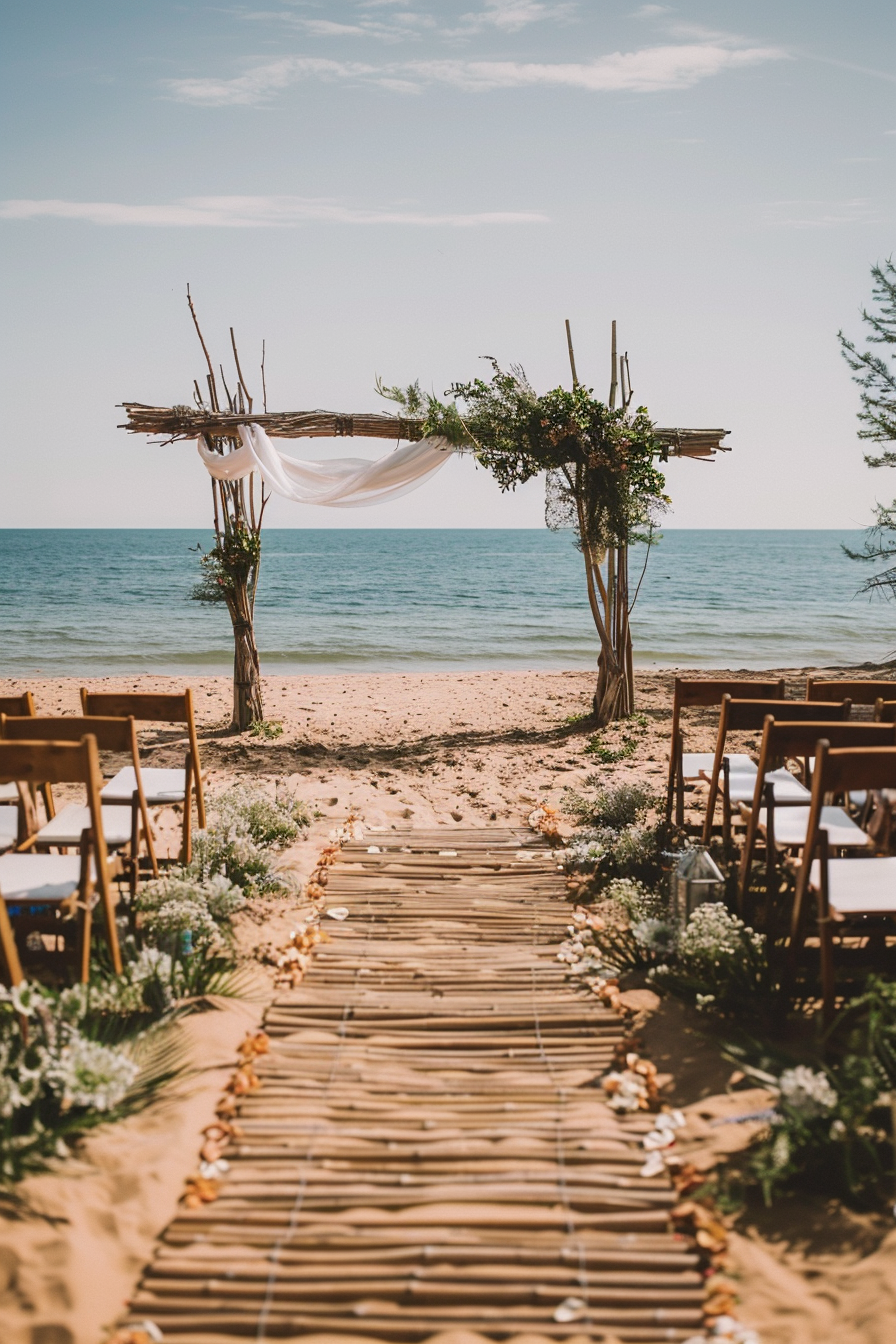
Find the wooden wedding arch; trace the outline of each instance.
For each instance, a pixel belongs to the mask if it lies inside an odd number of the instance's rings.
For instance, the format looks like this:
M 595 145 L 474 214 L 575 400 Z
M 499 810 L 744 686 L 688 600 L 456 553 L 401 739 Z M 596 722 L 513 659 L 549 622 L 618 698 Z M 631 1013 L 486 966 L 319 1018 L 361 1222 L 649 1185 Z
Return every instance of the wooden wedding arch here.
M 268 412 L 262 359 L 263 410 L 257 412 L 242 373 L 234 335 L 230 330 L 235 372 L 233 391 L 228 387 L 222 365 L 217 378 L 189 296 L 191 313 L 208 367 L 205 395 L 194 381 L 195 406 L 158 407 L 136 402 L 121 403 L 128 419 L 120 427 L 131 433 L 156 436 L 162 444 L 203 437 L 212 450 L 224 455 L 240 447 L 239 426 L 258 425 L 272 438 L 373 438 L 398 443 L 419 441 L 425 437 L 424 418 L 383 413 L 340 413 L 325 411 Z M 234 633 L 233 728 L 239 732 L 264 719 L 259 659 L 254 632 L 254 609 L 261 552 L 260 539 L 263 516 L 269 494 L 263 483 L 256 489 L 255 472 L 247 479 L 228 481 L 211 478 L 216 545 L 205 561 L 219 599 L 227 605 Z M 601 645 L 594 709 L 598 724 L 630 714 L 634 707 L 634 686 L 627 543 L 603 548 L 591 547 L 580 537 L 586 568 L 589 602 Z M 668 456 L 708 460 L 730 448 L 722 443 L 728 430 L 657 427 L 653 433 Z M 617 358 L 615 321 L 612 325 L 611 378 L 608 405 L 627 407 L 632 397 L 627 355 Z M 572 343 L 567 322 L 570 361 L 574 385 L 578 385 Z

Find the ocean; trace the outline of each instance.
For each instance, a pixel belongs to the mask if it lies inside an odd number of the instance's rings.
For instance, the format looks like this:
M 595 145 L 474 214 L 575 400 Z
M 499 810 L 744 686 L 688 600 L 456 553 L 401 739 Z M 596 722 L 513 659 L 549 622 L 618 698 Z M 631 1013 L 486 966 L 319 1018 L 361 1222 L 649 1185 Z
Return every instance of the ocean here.
M 586 668 L 595 664 L 598 646 L 587 605 L 582 560 L 569 534 L 535 530 L 281 530 L 266 531 L 255 621 L 263 669 L 270 673 L 469 669 Z M 861 544 L 859 531 L 725 531 L 668 529 L 652 551 L 632 620 L 637 665 L 752 668 L 806 665 L 833 666 L 885 661 L 896 648 L 896 605 L 856 594 L 867 570 L 844 555 L 841 546 Z M 6 579 L 0 593 L 0 675 L 11 677 L 143 672 L 196 673 L 227 671 L 232 661 L 227 611 L 190 600 L 199 570 L 196 548 L 211 545 L 203 530 L 0 530 L 0 562 Z M 632 556 L 632 588 L 640 573 L 643 551 Z

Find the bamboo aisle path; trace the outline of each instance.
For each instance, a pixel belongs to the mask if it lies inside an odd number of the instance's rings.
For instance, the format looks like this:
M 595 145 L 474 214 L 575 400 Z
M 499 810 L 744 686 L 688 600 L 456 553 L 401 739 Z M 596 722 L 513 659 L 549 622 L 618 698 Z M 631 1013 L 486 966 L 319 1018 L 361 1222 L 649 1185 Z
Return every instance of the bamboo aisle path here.
M 684 1341 L 701 1325 L 702 1281 L 690 1244 L 669 1230 L 668 1212 L 675 1198 L 665 1177 L 642 1179 L 644 1117 L 616 1117 L 594 1085 L 624 1034 L 619 1018 L 594 998 L 572 990 L 555 955 L 569 916 L 564 887 L 551 851 L 527 830 L 491 829 L 377 834 L 347 846 L 329 875 L 328 904 L 350 910 L 344 923 L 325 918 L 328 933 L 301 988 L 278 996 L 265 1018 L 272 1050 L 256 1062 L 264 1087 L 241 1102 L 240 1137 L 227 1154 L 231 1167 L 218 1201 L 195 1211 L 181 1210 L 167 1229 L 131 1305 L 130 1324 L 150 1319 L 162 1330 L 165 1344 L 227 1344 L 236 1339 L 418 1342 L 449 1331 L 456 1341 L 476 1332 L 490 1339 Z

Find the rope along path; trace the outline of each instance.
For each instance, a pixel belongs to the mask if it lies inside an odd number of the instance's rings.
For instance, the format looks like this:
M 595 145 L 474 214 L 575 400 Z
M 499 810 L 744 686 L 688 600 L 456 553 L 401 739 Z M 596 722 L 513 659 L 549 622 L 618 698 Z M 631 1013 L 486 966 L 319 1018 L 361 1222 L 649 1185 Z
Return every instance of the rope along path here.
M 569 987 L 555 955 L 568 916 L 563 885 L 551 852 L 527 831 L 493 829 L 392 833 L 347 845 L 330 874 L 328 901 L 350 909 L 346 922 L 326 921 L 332 941 L 322 945 L 302 987 L 279 996 L 266 1015 L 272 1050 L 258 1061 L 264 1088 L 243 1099 L 239 1121 L 242 1136 L 227 1154 L 232 1166 L 217 1203 L 180 1212 L 168 1228 L 133 1300 L 130 1321 L 153 1320 L 169 1344 L 226 1344 L 237 1339 L 414 1342 L 447 1332 L 477 1332 L 489 1339 L 683 1341 L 700 1326 L 703 1292 L 695 1254 L 667 1225 L 674 1196 L 665 1178 L 642 1179 L 644 1118 L 619 1119 L 591 1083 L 608 1065 L 624 1031 L 615 1013 Z

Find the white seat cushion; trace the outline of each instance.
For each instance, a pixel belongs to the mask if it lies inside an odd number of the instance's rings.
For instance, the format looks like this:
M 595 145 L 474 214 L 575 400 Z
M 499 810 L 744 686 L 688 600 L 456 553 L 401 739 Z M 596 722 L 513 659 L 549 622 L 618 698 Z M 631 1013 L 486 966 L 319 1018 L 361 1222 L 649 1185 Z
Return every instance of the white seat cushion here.
M 695 779 L 704 774 L 711 775 L 715 757 L 714 751 L 706 753 L 682 753 L 682 772 L 685 779 Z M 728 755 L 731 770 L 741 773 L 756 773 L 756 766 L 748 755 L 735 753 Z
M 78 889 L 81 863 L 80 856 L 50 855 L 22 853 L 0 855 L 0 892 L 7 904 L 19 902 L 59 902 L 69 897 Z
M 5 851 L 15 846 L 18 835 L 18 809 L 3 805 L 0 809 L 0 853 Z
M 149 805 L 161 805 L 183 801 L 185 794 L 185 771 L 181 769 L 141 768 L 141 777 L 146 800 Z M 137 786 L 135 771 L 131 766 L 122 768 L 101 791 L 102 801 L 113 803 L 130 803 Z
M 79 845 L 82 831 L 92 825 L 88 806 L 71 803 L 62 808 L 53 819 L 40 829 L 37 838 L 39 844 L 70 845 Z M 103 833 L 108 848 L 117 848 L 129 843 L 131 836 L 132 812 L 130 807 L 110 805 L 101 807 Z
M 0 802 L 5 803 L 11 802 L 16 803 L 19 797 L 17 787 L 15 782 L 0 784 Z
M 811 793 L 785 768 L 766 773 L 764 781 L 773 783 L 775 802 L 786 802 L 805 799 L 808 803 Z M 729 777 L 729 795 L 732 802 L 751 802 L 754 796 L 756 777 L 755 770 L 752 775 L 736 773 L 732 771 Z
M 870 836 L 854 823 L 843 808 L 830 806 L 822 808 L 821 827 L 827 832 L 829 844 L 833 847 L 866 848 L 872 844 Z M 785 847 L 802 847 L 805 843 L 810 810 L 808 806 L 789 806 L 774 810 L 774 832 L 776 844 Z M 759 811 L 758 823 L 760 831 L 764 833 L 766 826 L 766 808 Z
M 896 856 L 864 859 L 835 859 L 829 861 L 829 902 L 832 910 L 843 915 L 878 914 L 896 913 Z M 811 866 L 810 881 L 812 888 L 818 891 L 820 883 L 820 864 L 818 860 Z

